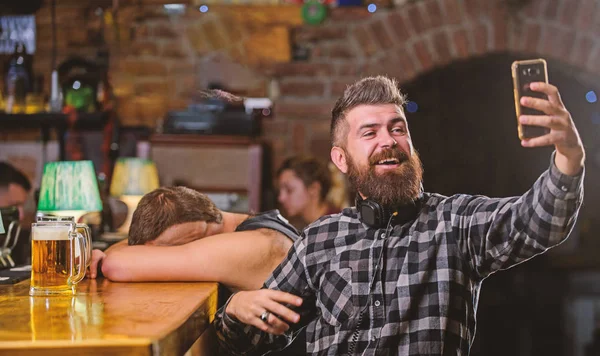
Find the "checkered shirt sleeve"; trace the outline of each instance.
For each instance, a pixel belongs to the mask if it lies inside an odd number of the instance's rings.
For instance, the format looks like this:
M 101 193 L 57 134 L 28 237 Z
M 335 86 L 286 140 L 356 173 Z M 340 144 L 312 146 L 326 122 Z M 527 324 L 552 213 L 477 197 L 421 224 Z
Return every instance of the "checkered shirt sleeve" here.
M 583 182 L 584 172 L 575 177 L 562 174 L 554 164 L 554 155 L 553 153 L 550 168 L 540 176 L 531 189 L 520 197 L 504 198 L 492 198 L 461 195 L 447 201 L 451 206 L 445 207 L 451 212 L 453 225 L 457 231 L 458 244 L 466 257 L 471 261 L 471 267 L 481 279 L 496 271 L 505 269 L 541 253 L 565 240 L 572 229 L 583 199 Z

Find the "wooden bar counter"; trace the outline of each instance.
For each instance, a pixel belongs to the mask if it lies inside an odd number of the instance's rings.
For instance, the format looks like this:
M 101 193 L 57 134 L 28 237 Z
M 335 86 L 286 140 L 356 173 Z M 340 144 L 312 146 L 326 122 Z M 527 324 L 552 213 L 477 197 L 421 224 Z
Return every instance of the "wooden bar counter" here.
M 216 312 L 218 283 L 114 283 L 105 279 L 91 280 L 86 278 L 79 284 L 75 295 L 66 297 L 32 297 L 28 296 L 30 281 L 26 280 L 14 285 L 0 285 L 0 355 L 61 355 L 183 355 L 208 327 Z

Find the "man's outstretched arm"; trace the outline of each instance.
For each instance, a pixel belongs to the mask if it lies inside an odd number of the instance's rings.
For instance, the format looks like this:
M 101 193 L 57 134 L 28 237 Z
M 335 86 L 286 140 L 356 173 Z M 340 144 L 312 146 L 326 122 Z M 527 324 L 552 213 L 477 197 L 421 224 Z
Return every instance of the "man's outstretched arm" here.
M 258 229 L 260 230 L 229 233 L 211 236 L 182 245 L 174 246 L 132 246 L 122 245 L 106 252 L 101 268 L 104 275 L 113 281 L 126 282 L 159 281 L 217 281 L 237 290 L 259 289 L 264 281 L 287 254 L 292 242 L 281 233 L 268 229 Z

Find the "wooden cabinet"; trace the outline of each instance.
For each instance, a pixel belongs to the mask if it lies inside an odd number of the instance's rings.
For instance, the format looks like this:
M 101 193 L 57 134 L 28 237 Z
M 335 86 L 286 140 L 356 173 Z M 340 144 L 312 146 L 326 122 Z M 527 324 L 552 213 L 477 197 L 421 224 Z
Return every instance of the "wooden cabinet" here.
M 263 178 L 269 178 L 263 172 L 265 168 L 265 147 L 260 141 L 247 137 L 223 136 L 178 135 L 157 134 L 150 137 L 151 151 L 151 158 L 155 161 L 159 174 L 161 185 L 166 186 L 181 185 L 186 186 L 207 194 L 221 210 L 236 212 L 259 212 L 263 207 Z

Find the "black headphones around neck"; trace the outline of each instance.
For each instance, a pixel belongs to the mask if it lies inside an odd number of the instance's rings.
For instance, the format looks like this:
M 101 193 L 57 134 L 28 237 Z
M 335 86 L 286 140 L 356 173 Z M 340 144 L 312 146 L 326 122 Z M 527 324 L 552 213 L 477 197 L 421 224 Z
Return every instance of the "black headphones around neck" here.
M 412 220 L 416 219 L 422 203 L 422 194 L 415 202 L 391 207 L 382 205 L 375 201 L 368 198 L 364 199 L 357 192 L 356 199 L 356 205 L 360 220 L 367 225 L 374 228 L 386 228 L 388 223 L 392 222 L 395 224 L 403 224 Z

